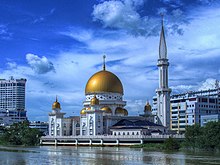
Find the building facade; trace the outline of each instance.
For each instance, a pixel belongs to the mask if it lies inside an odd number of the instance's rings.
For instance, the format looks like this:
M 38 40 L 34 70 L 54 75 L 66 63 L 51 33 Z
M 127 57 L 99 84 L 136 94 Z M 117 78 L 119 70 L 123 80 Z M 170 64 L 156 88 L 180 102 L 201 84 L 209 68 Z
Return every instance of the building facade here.
M 34 128 L 39 130 L 43 135 L 48 135 L 48 123 L 47 122 L 33 121 L 34 122 L 30 122 L 29 125 L 30 128 Z
M 56 97 L 56 101 L 52 104 L 52 112 L 49 113 L 49 136 L 64 136 L 79 135 L 80 125 L 79 117 L 77 116 L 71 116 L 66 118 L 64 117 L 65 113 L 62 113 L 61 110 L 61 106 Z
M 9 80 L 4 79 L 0 79 L 0 125 L 5 126 L 10 125 L 14 123 L 19 122 L 26 120 L 27 120 L 26 114 L 25 103 L 25 91 L 26 79 L 15 79 L 12 77 L 11 76 Z
M 170 105 L 171 103 L 170 110 L 170 119 L 171 127 L 170 125 L 171 130 L 173 130 L 179 132 L 184 132 L 187 125 L 191 125 L 198 124 L 202 126 L 209 121 L 214 121 L 218 120 L 218 117 L 220 113 L 220 88 L 216 88 L 214 89 L 198 91 L 191 91 L 184 93 L 173 95 L 171 96 Z M 153 100 L 153 107 L 152 109 L 154 114 L 157 110 L 157 97 L 154 97 Z
M 110 127 L 124 117 L 128 115 L 128 111 L 124 108 L 126 103 L 123 99 L 123 86 L 120 80 L 116 75 L 111 72 L 107 71 L 105 65 L 105 56 L 103 56 L 103 70 L 100 71 L 91 76 L 86 85 L 85 90 L 85 100 L 83 103 L 83 108 L 80 114 L 80 135 L 97 135 L 110 134 Z

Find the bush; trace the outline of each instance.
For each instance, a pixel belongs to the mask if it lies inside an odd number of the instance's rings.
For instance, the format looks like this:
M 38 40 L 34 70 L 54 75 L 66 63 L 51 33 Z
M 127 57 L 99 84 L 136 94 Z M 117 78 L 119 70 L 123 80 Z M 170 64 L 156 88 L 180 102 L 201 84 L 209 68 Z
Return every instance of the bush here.
M 171 137 L 169 137 L 169 138 L 165 140 L 164 145 L 164 149 L 167 150 L 179 150 L 180 146 L 180 143 L 176 140 Z

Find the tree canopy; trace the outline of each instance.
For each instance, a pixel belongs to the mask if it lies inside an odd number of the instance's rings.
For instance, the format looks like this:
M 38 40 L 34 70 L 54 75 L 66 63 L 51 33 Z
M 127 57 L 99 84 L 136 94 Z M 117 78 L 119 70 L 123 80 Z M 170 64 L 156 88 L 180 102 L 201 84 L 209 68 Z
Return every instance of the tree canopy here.
M 0 140 L 2 144 L 19 145 L 27 145 L 25 146 L 31 145 L 35 145 L 39 144 L 39 138 L 40 138 L 42 134 L 41 133 L 38 129 L 33 128 L 29 128 L 29 123 L 28 121 L 24 121 L 26 122 L 15 123 L 9 127 L 4 128 L 1 136 Z
M 186 128 L 185 137 L 185 146 L 191 148 L 196 149 L 194 148 L 204 149 L 208 149 L 206 150 L 213 149 L 220 149 L 220 121 L 218 122 L 211 122 L 207 123 L 204 127 L 202 127 L 198 125 L 189 126 Z

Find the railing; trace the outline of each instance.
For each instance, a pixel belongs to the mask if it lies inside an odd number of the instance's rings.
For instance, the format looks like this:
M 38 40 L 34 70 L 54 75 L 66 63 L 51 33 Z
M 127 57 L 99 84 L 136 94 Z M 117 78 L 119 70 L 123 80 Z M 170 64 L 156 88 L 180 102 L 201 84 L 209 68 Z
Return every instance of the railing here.
M 44 136 L 40 139 L 43 139 L 41 140 L 46 139 L 44 140 L 49 139 L 53 139 L 55 138 L 60 139 L 58 138 L 63 139 L 114 139 L 118 138 L 123 139 L 166 139 L 170 137 L 177 139 L 182 139 L 186 137 L 183 135 L 175 134 L 177 135 L 95 135 L 85 136 L 87 135 L 79 136 Z

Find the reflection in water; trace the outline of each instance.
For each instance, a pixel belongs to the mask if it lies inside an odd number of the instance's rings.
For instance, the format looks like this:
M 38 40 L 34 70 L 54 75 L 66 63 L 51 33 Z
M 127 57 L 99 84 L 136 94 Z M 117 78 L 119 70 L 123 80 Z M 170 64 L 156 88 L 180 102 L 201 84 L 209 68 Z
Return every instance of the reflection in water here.
M 70 165 L 74 164 L 79 165 L 97 165 L 95 164 L 104 165 L 108 164 L 119 165 L 135 165 L 148 164 L 155 165 L 159 164 L 170 165 L 183 165 L 212 164 L 220 164 L 220 155 L 213 155 L 209 153 L 191 153 L 175 152 L 171 153 L 161 152 L 145 151 L 141 149 L 136 149 L 125 147 L 119 147 L 121 148 L 113 147 L 86 147 L 64 146 L 55 147 L 53 146 L 41 146 L 43 147 L 27 148 L 19 148 L 7 147 L 7 150 L 3 150 L 0 146 L 0 164 L 9 165 L 13 164 L 24 165 L 28 165 L 39 164 L 43 165 L 52 164 L 61 164 Z

